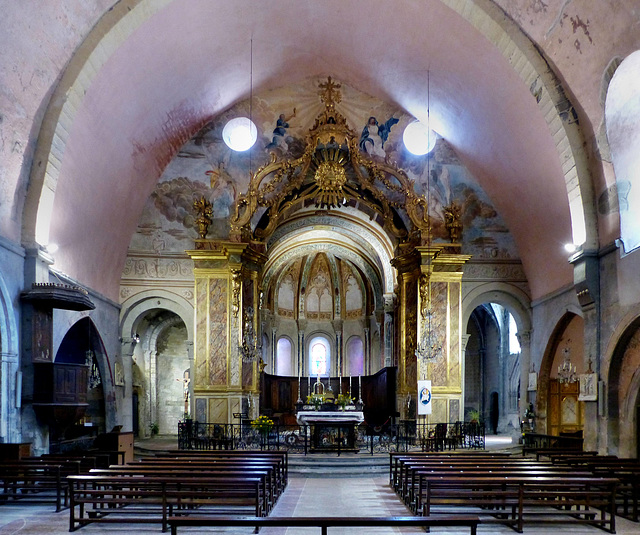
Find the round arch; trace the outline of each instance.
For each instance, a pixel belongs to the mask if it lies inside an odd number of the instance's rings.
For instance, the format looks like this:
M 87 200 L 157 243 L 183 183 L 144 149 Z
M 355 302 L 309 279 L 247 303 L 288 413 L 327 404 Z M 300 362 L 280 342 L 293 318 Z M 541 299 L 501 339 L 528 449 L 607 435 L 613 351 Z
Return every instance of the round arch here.
M 628 389 L 629 394 L 621 405 L 620 402 L 620 385 L 625 353 L 631 340 L 640 329 L 640 306 L 635 306 L 619 323 L 610 338 L 601 361 L 600 376 L 606 380 L 606 403 L 607 429 L 606 436 L 602 438 L 606 441 L 606 449 L 608 453 L 630 456 L 634 456 L 636 453 L 633 447 L 636 439 L 636 427 L 638 423 L 635 419 L 634 410 L 640 394 L 640 368 L 635 370 Z
M 505 283 L 500 283 L 496 282 L 479 285 L 475 287 L 463 296 L 462 303 L 462 325 L 466 327 L 474 310 L 480 305 L 492 302 L 502 305 L 511 312 L 516 322 L 519 333 L 531 332 L 531 312 L 528 295 L 518 287 Z
M 640 80 L 640 49 L 626 57 L 615 71 L 608 88 L 605 104 L 605 122 L 612 161 L 615 172 L 619 206 L 620 240 L 624 255 L 640 247 L 640 221 L 636 215 L 640 209 L 640 155 L 637 148 L 640 143 Z
M 141 318 L 149 311 L 155 309 L 164 309 L 174 313 L 181 318 L 187 329 L 188 340 L 194 340 L 194 313 L 193 304 L 187 300 L 171 292 L 160 289 L 155 289 L 141 292 L 124 301 L 122 304 L 120 322 L 120 332 L 122 337 L 134 337 L 136 333 L 136 327 Z
M 310 376 L 318 375 L 321 377 L 332 376 L 332 368 L 335 364 L 336 345 L 334 336 L 324 331 L 315 331 L 304 337 L 308 340 L 306 343 L 306 357 Z M 320 341 L 324 341 L 323 347 L 327 353 L 325 353 L 327 362 L 326 368 L 326 372 L 314 373 L 315 369 L 312 363 L 313 356 L 313 343 Z

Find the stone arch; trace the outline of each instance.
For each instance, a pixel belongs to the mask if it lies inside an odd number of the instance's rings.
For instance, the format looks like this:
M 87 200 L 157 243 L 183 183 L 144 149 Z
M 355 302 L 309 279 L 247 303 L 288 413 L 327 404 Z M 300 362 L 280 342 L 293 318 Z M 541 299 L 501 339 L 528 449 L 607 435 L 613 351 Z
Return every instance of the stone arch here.
M 620 396 L 621 378 L 624 368 L 625 354 L 633 338 L 640 335 L 640 307 L 635 307 L 620 323 L 612 335 L 605 353 L 605 358 L 601 367 L 601 378 L 605 378 L 607 389 L 606 393 L 607 437 L 606 449 L 608 453 L 635 457 L 636 427 L 638 423 L 635 419 L 634 410 L 640 394 L 640 367 L 633 371 L 629 370 L 632 375 L 631 380 L 622 403 L 620 403 Z
M 526 293 L 519 288 L 510 284 L 497 282 L 483 284 L 476 286 L 464 295 L 462 301 L 462 325 L 466 326 L 474 310 L 480 305 L 491 302 L 497 303 L 508 309 L 513 315 L 517 325 L 519 333 L 530 332 L 532 323 L 531 320 L 531 312 L 529 302 L 529 298 Z
M 546 429 L 547 423 L 548 395 L 552 369 L 553 364 L 556 351 L 560 342 L 561 335 L 575 317 L 583 318 L 582 312 L 578 308 L 568 307 L 564 310 L 560 311 L 554 322 L 551 332 L 541 338 L 546 341 L 539 366 L 538 380 L 537 385 L 536 412 L 542 429 Z
M 586 143 L 578 122 L 577 113 L 565 92 L 562 83 L 536 45 L 504 12 L 493 0 L 476 0 L 472 2 L 462 2 L 458 0 L 439 0 L 456 12 L 471 24 L 499 49 L 535 97 L 554 140 L 559 158 L 563 166 L 571 219 L 573 243 L 587 249 L 598 249 L 597 217 L 595 198 L 589 165 L 589 159 L 583 147 Z M 543 110 L 555 109 L 556 113 L 550 114 Z
M 623 253 L 626 254 L 640 247 L 640 221 L 637 216 L 640 206 L 640 139 L 640 128 L 638 124 L 640 120 L 640 50 L 631 54 L 621 62 L 613 75 L 608 88 L 605 104 L 605 117 L 607 133 L 613 166 L 615 171 L 620 221 L 620 242 L 623 248 Z
M 174 313 L 180 317 L 186 326 L 188 335 L 188 340 L 192 341 L 194 338 L 194 313 L 193 304 L 187 300 L 171 292 L 161 289 L 154 289 L 138 293 L 123 302 L 122 305 L 120 319 L 120 333 L 123 338 L 132 337 L 136 334 L 136 328 L 141 318 L 149 311 L 155 309 L 163 309 Z

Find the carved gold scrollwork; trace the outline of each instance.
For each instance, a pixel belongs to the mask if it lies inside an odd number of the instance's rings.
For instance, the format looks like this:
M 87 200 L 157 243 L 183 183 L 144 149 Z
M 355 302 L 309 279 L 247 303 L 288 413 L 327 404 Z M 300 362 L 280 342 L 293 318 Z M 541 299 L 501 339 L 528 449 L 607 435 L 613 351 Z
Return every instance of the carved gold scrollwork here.
M 196 200 L 193 205 L 197 215 L 195 222 L 197 226 L 199 235 L 201 239 L 205 239 L 208 232 L 208 229 L 212 221 L 213 210 L 212 209 L 212 204 L 203 195 L 200 199 Z
M 241 282 L 242 274 L 241 269 L 232 269 L 232 310 L 234 318 L 237 318 L 239 313 L 240 303 Z
M 460 239 L 462 231 L 461 212 L 461 208 L 459 204 L 454 201 L 450 205 L 443 207 L 445 227 L 449 235 L 450 241 L 453 243 L 458 243 Z
M 419 290 L 421 310 L 421 315 L 424 321 L 427 316 L 427 312 L 430 305 L 429 287 L 430 281 L 430 277 L 428 273 L 424 273 L 420 276 L 419 283 Z
M 269 162 L 257 170 L 251 177 L 248 192 L 237 197 L 231 222 L 232 239 L 264 239 L 272 234 L 281 220 L 293 210 L 314 203 L 321 208 L 331 209 L 351 201 L 380 215 L 379 219 L 386 229 L 401 242 L 416 239 L 422 231 L 428 231 L 430 226 L 426 198 L 415 193 L 412 182 L 404 171 L 387 162 L 377 162 L 360 152 L 357 134 L 347 126 L 346 120 L 335 108 L 341 101 L 340 85 L 329 77 L 327 82 L 319 84 L 321 100 L 325 106 L 305 140 L 305 151 L 299 158 L 279 160 L 273 152 Z M 260 226 L 253 216 L 260 210 Z

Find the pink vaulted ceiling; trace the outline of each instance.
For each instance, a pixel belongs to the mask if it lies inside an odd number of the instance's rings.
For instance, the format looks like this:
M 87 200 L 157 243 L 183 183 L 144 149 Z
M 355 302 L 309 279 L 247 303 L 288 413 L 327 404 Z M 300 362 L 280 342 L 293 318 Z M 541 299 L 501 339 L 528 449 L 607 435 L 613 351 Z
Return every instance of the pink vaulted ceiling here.
M 250 42 L 253 38 L 253 92 L 294 83 L 307 77 L 327 75 L 424 118 L 427 102 L 427 70 L 430 74 L 430 106 L 433 119 L 490 196 L 515 237 L 535 299 L 571 282 L 572 273 L 561 245 L 571 240 L 568 200 L 563 175 L 551 136 L 533 97 L 503 57 L 478 31 L 438 1 L 370 0 L 366 3 L 340 0 L 313 2 L 282 0 L 276 2 L 191 0 L 173 3 L 146 21 L 119 47 L 96 76 L 85 97 L 70 130 L 56 194 L 50 239 L 61 246 L 56 256 L 56 267 L 117 301 L 119 281 L 127 248 L 145 202 L 164 168 L 180 146 L 210 118 L 250 94 Z M 81 267 L 73 259 L 84 259 Z

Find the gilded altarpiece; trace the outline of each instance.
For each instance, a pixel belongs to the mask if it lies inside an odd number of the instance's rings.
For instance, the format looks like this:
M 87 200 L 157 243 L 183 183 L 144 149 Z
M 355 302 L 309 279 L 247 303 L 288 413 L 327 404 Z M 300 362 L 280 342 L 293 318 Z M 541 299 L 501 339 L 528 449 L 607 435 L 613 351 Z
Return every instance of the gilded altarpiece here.
M 234 422 L 233 413 L 247 412 L 252 403 L 247 401 L 257 394 L 256 362 L 243 362 L 238 350 L 242 337 L 243 311 L 255 304 L 257 275 L 243 255 L 247 244 L 213 242 L 199 239 L 196 243 L 197 250 L 187 251 L 194 262 L 195 294 L 195 328 L 194 366 L 195 370 L 194 401 L 196 418 L 200 421 L 221 422 Z

